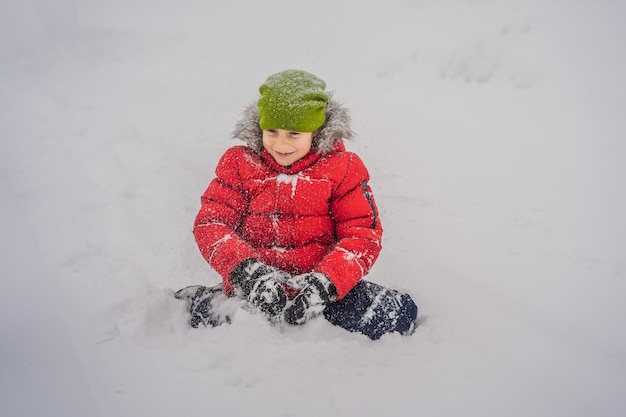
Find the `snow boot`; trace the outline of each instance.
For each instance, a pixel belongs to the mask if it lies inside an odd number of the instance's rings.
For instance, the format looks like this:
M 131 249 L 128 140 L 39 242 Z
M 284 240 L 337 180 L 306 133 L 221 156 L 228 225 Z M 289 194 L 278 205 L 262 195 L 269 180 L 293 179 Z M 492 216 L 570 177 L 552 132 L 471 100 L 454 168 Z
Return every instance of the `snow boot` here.
M 224 295 L 222 283 L 212 287 L 206 287 L 198 285 L 186 287 L 174 293 L 176 298 L 188 301 L 190 306 L 189 311 L 191 316 L 190 325 L 194 328 L 198 328 L 201 323 L 205 326 L 215 327 L 225 323 L 230 323 L 231 319 L 229 315 L 220 314 L 215 308 L 215 299 L 220 295 Z

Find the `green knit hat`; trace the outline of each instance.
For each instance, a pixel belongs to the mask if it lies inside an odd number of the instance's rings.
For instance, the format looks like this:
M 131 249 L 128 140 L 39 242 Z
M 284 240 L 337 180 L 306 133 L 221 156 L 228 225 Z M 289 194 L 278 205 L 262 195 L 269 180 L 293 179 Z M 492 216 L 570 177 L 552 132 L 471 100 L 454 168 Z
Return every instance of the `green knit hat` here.
M 301 132 L 313 132 L 322 126 L 326 118 L 326 106 L 330 98 L 324 91 L 326 85 L 324 81 L 309 73 L 299 70 L 287 70 L 270 76 L 259 89 L 261 96 L 258 101 L 259 117 L 259 124 L 262 130 L 275 129 L 282 129 Z

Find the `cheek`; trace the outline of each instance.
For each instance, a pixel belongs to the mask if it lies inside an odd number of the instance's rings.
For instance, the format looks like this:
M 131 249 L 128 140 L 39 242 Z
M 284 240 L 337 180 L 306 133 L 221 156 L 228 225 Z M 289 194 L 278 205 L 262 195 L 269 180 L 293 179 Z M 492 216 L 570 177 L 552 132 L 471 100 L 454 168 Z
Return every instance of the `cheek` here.
M 311 145 L 310 143 L 301 146 L 301 152 L 304 153 L 308 153 L 311 149 Z
M 304 142 L 300 144 L 300 148 L 302 152 L 308 153 L 311 150 L 312 146 L 312 138 L 307 138 Z

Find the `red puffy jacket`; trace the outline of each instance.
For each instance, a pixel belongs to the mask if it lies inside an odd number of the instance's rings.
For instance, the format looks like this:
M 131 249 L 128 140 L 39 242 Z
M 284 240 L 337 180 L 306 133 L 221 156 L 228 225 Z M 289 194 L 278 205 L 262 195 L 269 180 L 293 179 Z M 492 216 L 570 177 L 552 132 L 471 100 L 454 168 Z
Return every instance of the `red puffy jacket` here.
M 381 249 L 382 229 L 376 205 L 368 183 L 369 175 L 358 155 L 346 151 L 341 139 L 335 136 L 321 135 L 323 143 L 314 144 L 316 148 L 290 167 L 282 167 L 263 149 L 255 150 L 259 145 L 257 131 L 253 136 L 254 146 L 236 146 L 226 151 L 216 167 L 216 175 L 201 198 L 202 205 L 194 224 L 194 235 L 201 252 L 210 265 L 222 276 L 226 292 L 233 290 L 229 278 L 231 272 L 241 260 L 253 257 L 295 275 L 312 271 L 320 272 L 329 277 L 336 287 L 340 298 L 350 291 L 362 277 L 366 275 L 376 260 Z

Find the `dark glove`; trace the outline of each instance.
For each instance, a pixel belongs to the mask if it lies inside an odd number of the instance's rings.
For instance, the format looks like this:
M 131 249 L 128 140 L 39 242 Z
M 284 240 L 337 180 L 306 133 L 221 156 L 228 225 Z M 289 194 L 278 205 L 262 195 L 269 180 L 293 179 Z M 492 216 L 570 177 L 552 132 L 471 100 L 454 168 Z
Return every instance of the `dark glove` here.
M 300 292 L 293 300 L 290 306 L 285 309 L 284 316 L 286 322 L 293 325 L 301 325 L 320 314 L 332 302 L 336 300 L 337 294 L 336 288 L 329 278 L 321 273 L 314 272 L 294 277 L 292 281 L 293 286 L 301 288 Z
M 230 278 L 232 283 L 239 291 L 240 295 L 263 312 L 271 316 L 275 316 L 282 312 L 285 307 L 287 301 L 287 297 L 282 283 L 287 281 L 290 277 L 290 275 L 279 269 L 265 264 L 253 258 L 250 258 L 243 261 L 235 267 L 231 274 Z

